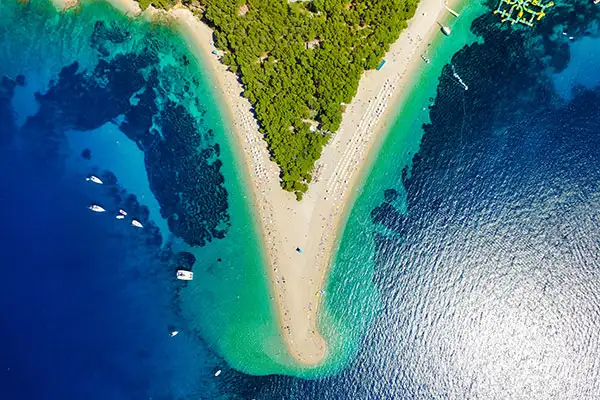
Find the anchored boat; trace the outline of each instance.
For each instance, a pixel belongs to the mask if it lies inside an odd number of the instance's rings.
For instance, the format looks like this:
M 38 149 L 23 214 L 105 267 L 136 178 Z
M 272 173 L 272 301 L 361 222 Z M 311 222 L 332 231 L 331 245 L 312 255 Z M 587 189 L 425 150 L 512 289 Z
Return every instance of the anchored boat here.
M 184 270 L 177 270 L 177 274 L 176 275 L 177 279 L 182 280 L 190 281 L 193 280 L 193 272 Z
M 93 204 L 88 207 L 91 211 L 98 212 L 105 212 L 106 210 L 102 207 L 98 205 L 94 204 Z
M 90 181 L 94 183 L 102 185 L 103 183 L 103 181 L 101 179 L 94 175 L 90 175 L 90 176 L 86 178 L 86 181 Z

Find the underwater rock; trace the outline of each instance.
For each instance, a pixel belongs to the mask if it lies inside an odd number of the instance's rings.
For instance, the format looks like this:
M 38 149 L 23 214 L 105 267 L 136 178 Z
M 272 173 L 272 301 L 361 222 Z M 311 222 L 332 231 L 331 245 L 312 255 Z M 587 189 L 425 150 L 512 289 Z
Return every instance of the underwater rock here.
M 81 153 L 81 157 L 87 160 L 91 160 L 92 153 L 90 149 L 89 148 L 85 148 Z

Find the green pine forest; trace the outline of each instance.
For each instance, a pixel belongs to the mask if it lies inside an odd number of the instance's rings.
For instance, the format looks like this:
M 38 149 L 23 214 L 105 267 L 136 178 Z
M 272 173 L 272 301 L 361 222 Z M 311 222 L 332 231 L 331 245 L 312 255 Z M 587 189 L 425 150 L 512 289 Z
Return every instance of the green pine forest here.
M 345 103 L 349 103 L 356 93 L 362 72 L 377 67 L 390 46 L 397 38 L 415 12 L 419 0 L 320 0 L 289 2 L 285 0 L 184 0 L 183 4 L 190 7 L 215 30 L 215 46 L 225 52 L 221 61 L 238 74 L 244 86 L 244 94 L 251 102 L 262 133 L 267 143 L 272 158 L 281 168 L 281 184 L 284 189 L 295 193 L 299 201 L 308 188 L 315 163 L 320 157 L 322 149 L 340 125 Z M 161 8 L 169 8 L 174 0 L 138 0 L 143 8 L 151 5 Z

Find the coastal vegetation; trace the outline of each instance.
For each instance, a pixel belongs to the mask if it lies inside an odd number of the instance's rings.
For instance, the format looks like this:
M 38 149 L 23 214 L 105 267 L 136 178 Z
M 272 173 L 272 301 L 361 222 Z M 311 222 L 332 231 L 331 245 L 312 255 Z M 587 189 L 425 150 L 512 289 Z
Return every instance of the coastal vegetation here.
M 165 9 L 167 9 L 171 7 L 177 3 L 177 0 L 137 0 L 137 1 L 142 9 L 145 9 L 151 5 L 156 8 Z
M 244 87 L 244 95 L 251 103 L 273 160 L 278 164 L 281 170 L 281 186 L 288 191 L 295 192 L 298 199 L 307 191 L 315 163 L 320 158 L 323 147 L 340 125 L 344 106 L 355 96 L 362 72 L 377 67 L 391 44 L 397 39 L 416 9 L 419 0 L 319 0 L 289 3 L 285 0 L 187 0 L 183 3 L 196 11 L 201 10 L 202 18 L 215 30 L 215 46 L 224 51 L 222 62 L 239 75 Z M 171 0 L 139 0 L 142 7 L 149 3 L 166 9 Z

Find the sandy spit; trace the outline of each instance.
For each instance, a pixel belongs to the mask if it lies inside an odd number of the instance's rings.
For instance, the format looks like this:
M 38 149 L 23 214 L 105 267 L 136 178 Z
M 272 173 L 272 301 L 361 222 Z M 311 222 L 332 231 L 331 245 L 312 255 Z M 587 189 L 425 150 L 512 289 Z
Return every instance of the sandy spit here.
M 231 73 L 220 61 L 221 51 L 214 55 L 213 31 L 184 7 L 176 7 L 168 12 L 188 43 L 192 51 L 211 72 L 215 90 L 226 104 L 229 120 L 252 187 L 254 212 L 268 257 L 266 266 L 276 304 L 281 334 L 289 352 L 299 363 L 308 367 L 320 364 L 327 356 L 327 344 L 317 329 L 317 315 L 338 236 L 352 199 L 351 192 L 357 183 L 370 151 L 380 143 L 411 84 L 414 73 L 426 63 L 421 57 L 436 35 L 441 35 L 438 23 L 447 12 L 443 0 L 421 0 L 416 13 L 406 29 L 385 56 L 387 63 L 380 71 L 368 71 L 364 73 L 356 96 L 346 107 L 341 126 L 326 148 L 317 164 L 310 190 L 301 202 L 297 202 L 294 195 L 281 189 L 279 183 L 279 169 L 270 159 L 256 121 L 252 116 L 250 102 L 241 96 L 242 88 L 235 74 Z M 105 0 L 129 16 L 138 16 L 141 12 L 137 2 L 130 0 Z M 63 10 L 78 4 L 78 0 L 52 0 L 57 8 Z M 163 12 L 151 10 L 143 13 L 152 15 Z

